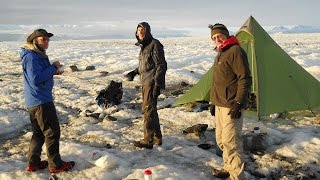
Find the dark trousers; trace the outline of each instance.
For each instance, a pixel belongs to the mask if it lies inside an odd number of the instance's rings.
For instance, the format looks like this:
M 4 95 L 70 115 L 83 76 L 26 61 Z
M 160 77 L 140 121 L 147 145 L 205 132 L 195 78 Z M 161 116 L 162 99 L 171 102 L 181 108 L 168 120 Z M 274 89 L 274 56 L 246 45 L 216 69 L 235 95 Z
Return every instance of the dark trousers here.
M 43 104 L 27 109 L 30 115 L 30 119 L 33 133 L 29 148 L 28 157 L 27 156 L 29 165 L 35 166 L 39 165 L 40 161 L 41 161 L 40 157 L 43 145 L 45 142 L 48 159 L 49 167 L 51 169 L 56 169 L 60 167 L 63 163 L 59 151 L 60 128 L 58 119 L 55 107 L 52 101 L 48 103 Z
M 153 86 L 149 86 L 145 85 L 142 88 L 142 96 L 143 100 L 142 105 L 142 111 L 144 118 L 144 139 L 146 142 L 153 143 L 153 138 L 162 139 L 162 132 L 161 134 L 159 119 L 157 111 L 157 97 L 153 97 Z

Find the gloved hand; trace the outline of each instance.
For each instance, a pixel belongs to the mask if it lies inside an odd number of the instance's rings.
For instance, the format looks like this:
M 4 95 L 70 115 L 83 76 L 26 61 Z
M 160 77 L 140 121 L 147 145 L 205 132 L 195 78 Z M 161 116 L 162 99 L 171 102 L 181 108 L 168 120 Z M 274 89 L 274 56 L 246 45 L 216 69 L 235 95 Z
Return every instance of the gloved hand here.
M 210 113 L 212 116 L 215 116 L 215 105 L 211 104 L 209 107 Z
M 232 107 L 228 114 L 229 115 L 231 115 L 231 118 L 234 119 L 239 119 L 241 116 L 241 107 L 240 103 L 236 102 L 235 102 Z
M 124 76 L 126 77 L 128 81 L 133 81 L 134 77 L 138 74 L 139 74 L 136 68 L 135 70 L 131 71 L 127 74 Z
M 158 97 L 160 94 L 160 87 L 155 85 L 153 89 L 153 97 Z

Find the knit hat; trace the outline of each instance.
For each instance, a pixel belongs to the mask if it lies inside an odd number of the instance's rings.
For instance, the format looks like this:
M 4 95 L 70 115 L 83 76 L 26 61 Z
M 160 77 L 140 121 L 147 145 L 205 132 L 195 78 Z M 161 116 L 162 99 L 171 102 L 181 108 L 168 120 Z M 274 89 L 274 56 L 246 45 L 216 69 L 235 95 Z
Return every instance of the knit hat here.
M 38 29 L 36 30 L 28 36 L 27 41 L 27 42 L 32 43 L 33 39 L 39 37 L 49 37 L 49 38 L 53 36 L 53 35 L 52 33 L 48 33 L 46 30 L 42 29 Z
M 218 33 L 220 33 L 224 34 L 228 39 L 229 35 L 230 37 L 229 32 L 225 25 L 218 23 L 217 23 L 213 25 L 210 24 L 209 27 L 211 30 L 211 38 L 214 34 Z

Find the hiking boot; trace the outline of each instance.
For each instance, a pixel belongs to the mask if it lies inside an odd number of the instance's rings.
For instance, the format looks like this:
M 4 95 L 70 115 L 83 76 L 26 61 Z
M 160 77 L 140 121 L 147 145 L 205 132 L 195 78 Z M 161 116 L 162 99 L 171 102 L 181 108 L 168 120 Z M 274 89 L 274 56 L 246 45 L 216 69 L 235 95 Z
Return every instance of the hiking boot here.
M 35 166 L 29 165 L 26 167 L 26 170 L 32 172 L 36 171 L 40 169 L 46 169 L 44 168 L 48 167 L 48 161 L 44 160 L 45 161 L 42 161 L 38 164 L 40 165 Z
M 54 169 L 49 169 L 49 173 L 58 173 L 71 170 L 74 166 L 75 164 L 75 162 L 74 161 L 70 161 L 68 162 L 64 162 L 62 166 L 60 168 Z
M 134 146 L 142 148 L 152 149 L 153 148 L 153 144 L 151 143 L 146 142 L 143 140 L 139 140 L 141 141 L 135 141 L 133 142 Z
M 230 176 L 228 171 L 227 171 L 223 169 L 219 170 L 217 169 L 213 169 L 212 172 L 213 176 L 217 177 L 218 178 L 228 178 Z
M 162 144 L 162 139 L 154 138 L 154 141 L 153 141 L 155 145 L 161 146 Z

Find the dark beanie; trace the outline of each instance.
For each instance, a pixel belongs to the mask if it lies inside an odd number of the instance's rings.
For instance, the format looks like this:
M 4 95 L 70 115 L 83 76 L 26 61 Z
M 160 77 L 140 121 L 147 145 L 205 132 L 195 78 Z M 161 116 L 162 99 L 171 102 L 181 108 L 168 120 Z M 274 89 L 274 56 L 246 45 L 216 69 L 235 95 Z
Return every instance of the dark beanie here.
M 229 35 L 230 37 L 229 32 L 225 25 L 218 23 L 217 23 L 213 25 L 209 25 L 209 27 L 211 30 L 211 38 L 214 34 L 218 33 L 220 33 L 224 34 L 228 39 Z
M 52 33 L 48 33 L 46 30 L 42 29 L 36 29 L 38 30 L 34 30 L 34 32 L 30 34 L 27 38 L 27 42 L 32 43 L 33 39 L 39 37 L 49 37 L 49 38 L 53 36 L 53 35 Z

